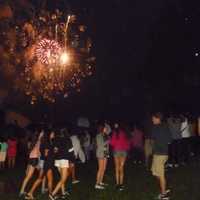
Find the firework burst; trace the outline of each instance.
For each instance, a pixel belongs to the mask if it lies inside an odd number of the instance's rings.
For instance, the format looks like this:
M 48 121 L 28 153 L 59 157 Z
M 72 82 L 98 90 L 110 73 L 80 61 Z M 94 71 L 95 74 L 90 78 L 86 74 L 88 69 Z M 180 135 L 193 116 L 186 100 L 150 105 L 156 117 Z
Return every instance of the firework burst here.
M 41 39 L 43 40 L 39 41 L 37 45 L 36 44 L 35 54 L 37 58 L 42 64 L 49 65 L 55 64 L 59 57 L 60 56 L 61 48 L 59 44 L 59 43 L 54 40 L 46 39 Z

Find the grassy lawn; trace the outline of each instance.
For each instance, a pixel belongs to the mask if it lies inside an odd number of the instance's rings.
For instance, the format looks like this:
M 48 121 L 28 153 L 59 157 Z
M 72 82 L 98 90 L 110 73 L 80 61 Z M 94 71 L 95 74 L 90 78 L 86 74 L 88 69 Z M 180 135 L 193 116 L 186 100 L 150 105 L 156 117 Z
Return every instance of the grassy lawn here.
M 151 176 L 150 172 L 147 172 L 143 166 L 135 166 L 129 162 L 126 167 L 126 190 L 122 192 L 119 192 L 115 189 L 113 168 L 112 163 L 110 163 L 105 177 L 105 182 L 110 183 L 106 190 L 102 191 L 95 191 L 94 188 L 96 172 L 96 166 L 95 162 L 88 164 L 79 166 L 77 170 L 77 174 L 81 182 L 78 184 L 73 186 L 73 191 L 70 199 L 75 200 L 154 200 L 158 193 L 158 186 L 156 180 Z M 167 172 L 169 181 L 169 185 L 172 190 L 172 199 L 177 200 L 200 200 L 200 165 L 192 164 L 192 165 L 175 169 L 171 169 Z M 15 171 L 11 171 L 0 172 L 0 182 L 5 182 L 6 184 L 4 191 L 0 191 L 0 200 L 13 200 L 17 199 L 17 192 L 21 181 L 23 177 L 23 169 L 16 169 Z M 49 199 L 45 196 L 38 194 L 37 199 L 42 200 Z

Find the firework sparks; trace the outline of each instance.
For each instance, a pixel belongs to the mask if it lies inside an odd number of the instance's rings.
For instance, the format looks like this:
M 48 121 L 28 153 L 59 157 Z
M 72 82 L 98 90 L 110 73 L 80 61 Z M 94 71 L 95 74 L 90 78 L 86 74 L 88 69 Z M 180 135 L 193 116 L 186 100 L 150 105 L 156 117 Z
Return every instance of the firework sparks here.
M 59 44 L 55 40 L 43 39 L 37 44 L 35 51 L 36 56 L 41 63 L 47 65 L 55 64 L 59 57 L 61 50 L 61 48 Z
M 76 15 L 69 15 L 66 19 L 67 13 L 63 13 L 58 10 L 54 13 L 46 10 L 37 13 L 39 14 L 30 20 L 27 19 L 25 23 L 16 24 L 14 30 L 12 26 L 6 31 L 0 33 L 0 37 L 8 39 L 2 39 L 2 48 L 5 49 L 9 46 L 9 50 L 2 59 L 5 63 L 3 67 L 7 69 L 6 66 L 10 66 L 9 70 L 16 65 L 21 66 L 20 77 L 17 78 L 21 81 L 16 81 L 16 88 L 22 91 L 31 98 L 31 103 L 34 104 L 39 99 L 44 99 L 54 103 L 58 95 L 60 95 L 66 98 L 70 95 L 70 90 L 80 92 L 80 86 L 83 78 L 92 75 L 94 61 L 95 61 L 94 57 L 90 56 L 90 51 L 92 44 L 91 39 L 86 35 L 86 26 L 79 27 L 78 19 Z M 84 38 L 80 36 L 84 34 Z

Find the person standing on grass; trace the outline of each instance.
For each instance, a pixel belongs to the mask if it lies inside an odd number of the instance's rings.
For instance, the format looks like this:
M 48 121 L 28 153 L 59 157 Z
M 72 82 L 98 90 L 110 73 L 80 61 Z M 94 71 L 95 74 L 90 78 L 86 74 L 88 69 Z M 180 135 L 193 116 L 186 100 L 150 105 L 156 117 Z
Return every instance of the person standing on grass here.
M 43 137 L 44 133 L 42 130 L 41 132 L 37 132 L 32 136 L 31 141 L 32 142 L 28 143 L 29 155 L 28 165 L 26 170 L 26 174 L 21 187 L 19 197 L 24 196 L 26 195 L 25 190 L 28 183 L 32 177 L 34 173 L 35 169 L 37 169 L 38 163 L 40 156 L 40 149 L 41 141 Z
M 190 141 L 191 133 L 188 119 L 186 118 L 188 117 L 182 116 L 181 131 L 180 130 L 181 134 L 181 138 L 182 136 L 181 143 L 181 159 L 182 165 L 188 164 L 190 159 Z
M 83 145 L 86 158 L 87 162 L 88 161 L 90 160 L 91 146 L 91 136 L 89 132 L 87 131 L 89 130 L 84 130 L 84 140 Z
M 124 190 L 124 168 L 128 153 L 128 151 L 130 147 L 130 143 L 126 134 L 124 130 L 119 127 L 119 124 L 116 123 L 114 126 L 114 130 L 113 130 L 110 142 L 111 147 L 112 145 L 114 155 L 115 169 L 116 185 L 118 190 L 119 189 L 120 191 Z
M 143 130 L 141 130 L 135 125 L 132 131 L 131 132 L 132 137 L 130 143 L 131 141 L 132 155 L 134 164 L 142 164 L 144 160 L 144 135 L 142 131 Z
M 153 152 L 152 151 L 153 145 L 153 141 L 151 137 L 152 128 L 152 124 L 151 115 L 149 117 L 149 113 L 148 116 L 144 123 L 144 149 L 145 163 L 146 169 L 149 171 L 151 168 L 151 160 Z
M 12 168 L 12 170 L 15 166 L 17 151 L 17 140 L 12 134 L 11 138 L 10 136 L 7 142 L 8 145 L 7 154 L 8 168 Z
M 154 142 L 153 149 L 153 155 L 152 170 L 152 174 L 157 177 L 159 182 L 160 186 L 161 193 L 159 194 L 158 199 L 163 200 L 168 200 L 169 198 L 169 190 L 166 189 L 167 181 L 166 183 L 165 170 L 165 163 L 167 162 L 168 158 L 168 146 L 172 141 L 172 136 L 167 126 L 162 123 L 163 116 L 162 113 L 158 112 L 152 115 L 153 128 L 152 129 L 152 138 Z
M 54 153 L 53 148 L 54 148 L 53 144 L 55 136 L 55 133 L 52 131 L 48 131 L 50 132 L 46 133 L 42 140 L 40 150 L 41 152 L 41 156 L 43 160 L 44 161 L 43 166 L 40 167 L 40 172 L 38 177 L 32 186 L 30 190 L 25 197 L 25 199 L 34 199 L 33 195 L 35 191 L 42 182 L 43 181 L 45 177 L 47 177 L 48 183 L 48 192 L 51 193 L 52 193 L 53 185 L 53 177 L 54 159 Z
M 1 138 L 0 141 L 0 169 L 5 169 L 5 163 L 7 155 L 7 150 L 8 146 L 5 139 L 3 138 Z
M 106 184 L 103 181 L 104 176 L 107 165 L 107 161 L 109 156 L 109 139 L 107 135 L 107 130 L 105 126 L 100 126 L 98 130 L 99 133 L 97 134 L 96 139 L 96 156 L 98 160 L 98 170 L 97 174 L 96 181 L 95 189 L 101 189 L 99 190 L 105 189 Z
M 65 198 L 68 193 L 66 193 L 65 189 L 65 185 L 70 174 L 70 162 L 72 159 L 74 153 L 73 146 L 71 140 L 68 135 L 67 131 L 60 131 L 55 141 L 54 151 L 55 153 L 55 165 L 57 168 L 59 172 L 60 176 L 60 178 L 57 184 L 52 193 L 49 194 L 49 199 L 51 200 L 55 200 L 59 198 L 57 195 L 60 190 L 61 190 L 62 194 L 62 198 Z
M 74 156 L 76 161 L 73 162 L 75 163 L 71 163 L 70 166 L 72 178 L 72 184 L 75 184 L 80 182 L 76 177 L 76 164 L 75 164 L 78 159 L 83 163 L 85 163 L 86 160 L 85 155 L 81 146 L 79 138 L 76 134 L 72 133 L 70 136 L 70 140 L 71 139 L 74 151 Z M 77 131 L 75 130 L 74 130 L 75 132 Z

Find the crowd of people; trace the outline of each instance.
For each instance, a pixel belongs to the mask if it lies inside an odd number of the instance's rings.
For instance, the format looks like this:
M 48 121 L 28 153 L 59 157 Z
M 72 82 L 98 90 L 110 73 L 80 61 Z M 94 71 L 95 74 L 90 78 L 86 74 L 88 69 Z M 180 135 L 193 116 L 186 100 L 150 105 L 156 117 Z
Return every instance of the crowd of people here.
M 127 160 L 133 164 L 144 164 L 148 170 L 151 170 L 153 175 L 158 178 L 160 186 L 160 193 L 157 199 L 169 199 L 170 191 L 167 187 L 167 182 L 165 176 L 165 171 L 166 167 L 177 167 L 189 164 L 191 161 L 200 159 L 200 140 L 198 134 L 198 120 L 193 120 L 185 116 L 170 116 L 164 120 L 162 113 L 159 112 L 152 115 L 151 120 L 142 126 L 135 125 L 131 126 L 127 126 L 121 123 L 113 123 L 105 122 L 97 124 L 93 129 L 85 128 L 36 128 L 34 132 L 27 134 L 22 141 L 18 139 L 12 134 L 6 139 L 1 136 L 0 145 L 0 167 L 3 171 L 5 167 L 14 168 L 16 158 L 19 152 L 22 152 L 19 147 L 23 149 L 24 153 L 20 153 L 20 157 L 24 154 L 27 162 L 27 167 L 24 179 L 21 185 L 19 196 L 26 199 L 34 199 L 35 190 L 41 185 L 42 194 L 48 191 L 50 200 L 61 198 L 65 199 L 69 197 L 71 188 L 66 187 L 68 180 L 72 180 L 71 184 L 80 183 L 76 176 L 76 164 L 79 162 L 90 164 L 91 160 L 97 160 L 98 168 L 94 188 L 97 190 L 105 190 L 107 185 L 104 181 L 104 175 L 106 172 L 108 160 L 112 156 L 115 169 L 115 181 L 117 190 L 122 191 L 125 189 L 124 182 L 124 167 Z M 26 187 L 33 177 L 35 171 L 39 171 L 38 176 L 30 188 Z M 55 183 L 55 172 L 56 168 L 59 173 L 60 177 L 57 183 Z M 45 185 L 48 186 L 47 190 Z M 25 145 L 25 148 L 21 147 Z

